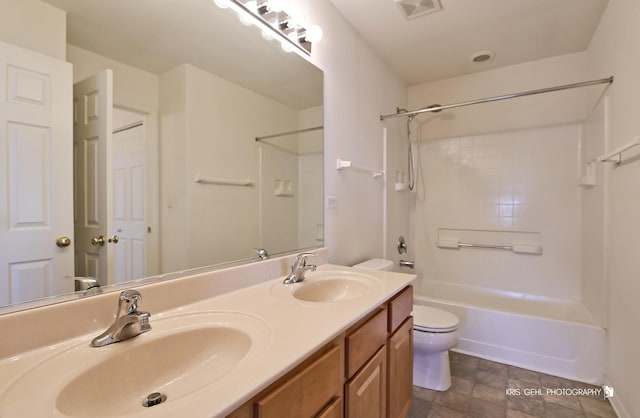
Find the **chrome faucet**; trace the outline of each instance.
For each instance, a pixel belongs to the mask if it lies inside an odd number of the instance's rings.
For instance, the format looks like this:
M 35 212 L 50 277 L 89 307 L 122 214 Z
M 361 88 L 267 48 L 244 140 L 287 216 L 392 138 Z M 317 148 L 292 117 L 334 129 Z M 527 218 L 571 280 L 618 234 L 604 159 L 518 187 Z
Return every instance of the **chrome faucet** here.
M 311 264 L 306 264 L 307 260 L 307 257 L 314 256 L 318 255 L 315 253 L 302 253 L 297 255 L 294 263 L 291 267 L 291 273 L 284 279 L 283 284 L 290 284 L 300 282 L 304 280 L 306 271 L 310 270 L 315 271 L 318 266 Z
M 151 329 L 149 322 L 150 313 L 136 310 L 141 299 L 140 293 L 136 290 L 130 289 L 120 293 L 115 321 L 110 327 L 101 334 L 93 339 L 90 345 L 93 347 L 100 347 L 132 338 Z
M 265 260 L 269 259 L 269 255 L 266 249 L 260 248 L 254 248 L 255 253 L 256 251 L 256 256 L 261 260 Z

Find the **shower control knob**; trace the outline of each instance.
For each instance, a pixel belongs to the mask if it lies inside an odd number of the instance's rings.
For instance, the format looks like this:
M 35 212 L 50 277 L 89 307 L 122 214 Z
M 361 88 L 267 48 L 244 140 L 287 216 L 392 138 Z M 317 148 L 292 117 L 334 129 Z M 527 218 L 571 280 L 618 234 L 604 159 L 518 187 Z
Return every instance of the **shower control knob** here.
M 403 236 L 400 236 L 397 243 L 397 249 L 399 254 L 402 254 L 407 252 L 407 247 L 405 239 Z

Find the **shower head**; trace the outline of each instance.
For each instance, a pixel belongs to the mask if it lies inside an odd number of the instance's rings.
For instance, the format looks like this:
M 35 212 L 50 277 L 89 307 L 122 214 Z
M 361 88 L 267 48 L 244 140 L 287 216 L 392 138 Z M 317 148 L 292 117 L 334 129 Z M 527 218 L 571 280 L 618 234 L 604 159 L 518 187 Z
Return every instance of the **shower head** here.
M 439 104 L 435 104 L 428 106 L 421 109 L 428 109 L 439 108 L 443 106 Z M 442 111 L 444 109 L 439 109 L 437 110 L 433 110 L 432 113 L 438 113 Z
M 416 117 L 419 113 L 410 113 L 409 112 L 409 110 L 402 108 L 396 107 L 396 112 L 397 114 L 404 113 L 409 113 L 408 116 L 409 120 L 411 120 Z M 432 105 L 424 107 L 418 110 L 425 110 L 435 108 L 439 108 L 443 106 L 439 104 L 432 104 Z M 430 113 L 438 113 L 442 111 L 444 109 L 436 109 L 438 110 L 434 110 Z

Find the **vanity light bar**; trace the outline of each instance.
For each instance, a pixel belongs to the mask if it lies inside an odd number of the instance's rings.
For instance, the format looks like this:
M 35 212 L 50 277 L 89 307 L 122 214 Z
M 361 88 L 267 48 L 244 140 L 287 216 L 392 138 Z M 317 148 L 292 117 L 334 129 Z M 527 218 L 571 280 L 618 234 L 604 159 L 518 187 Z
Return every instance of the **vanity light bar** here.
M 310 57 L 312 42 L 318 42 L 322 37 L 322 29 L 316 25 L 307 26 L 301 13 L 289 14 L 283 10 L 285 1 L 281 0 L 213 0 L 216 5 L 221 8 L 231 8 L 236 11 L 244 24 L 259 23 L 263 26 L 263 37 L 267 38 L 278 37 L 284 50 L 290 52 L 295 48 Z

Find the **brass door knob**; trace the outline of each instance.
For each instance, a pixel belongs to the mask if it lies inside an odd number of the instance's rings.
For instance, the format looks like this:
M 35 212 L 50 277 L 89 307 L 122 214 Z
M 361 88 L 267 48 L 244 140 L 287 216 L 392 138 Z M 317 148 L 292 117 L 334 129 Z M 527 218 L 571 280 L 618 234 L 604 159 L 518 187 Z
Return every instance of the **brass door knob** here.
M 111 243 L 117 244 L 119 241 L 119 237 L 117 235 L 113 235 L 112 237 L 108 239 L 108 242 Z
M 56 239 L 56 245 L 59 247 L 66 247 L 70 245 L 71 244 L 71 240 L 69 237 L 65 236 L 61 236 Z
M 104 246 L 105 242 L 105 238 L 103 235 L 99 235 L 101 236 L 91 238 L 91 245 L 96 246 Z

